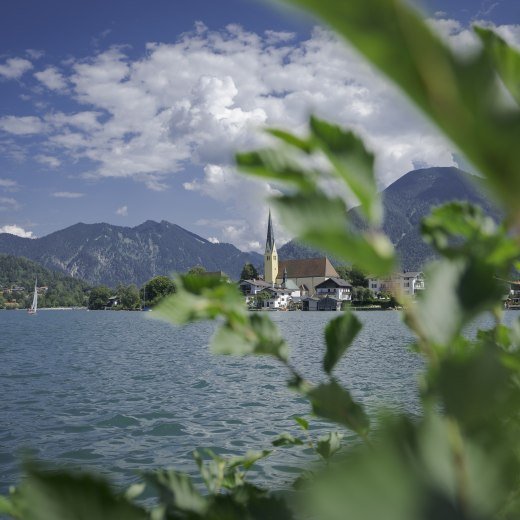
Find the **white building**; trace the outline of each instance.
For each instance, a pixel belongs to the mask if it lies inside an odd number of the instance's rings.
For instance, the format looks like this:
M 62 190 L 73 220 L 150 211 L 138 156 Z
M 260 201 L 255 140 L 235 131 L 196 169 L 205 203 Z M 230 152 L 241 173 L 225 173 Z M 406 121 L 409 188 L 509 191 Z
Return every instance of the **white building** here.
M 382 292 L 387 292 L 397 297 L 402 296 L 415 297 L 418 292 L 424 290 L 424 277 L 422 272 L 409 272 L 403 272 L 393 273 L 389 278 L 369 278 L 369 289 L 377 295 Z
M 272 288 L 273 284 L 264 281 L 259 279 L 252 279 L 250 280 L 241 280 L 239 283 L 239 288 L 242 293 L 246 298 L 246 304 L 249 304 L 257 294 L 264 290 L 268 288 Z
M 332 277 L 320 283 L 315 286 L 316 294 L 319 298 L 332 297 L 342 301 L 348 301 L 352 300 L 352 285 L 346 281 L 340 278 Z

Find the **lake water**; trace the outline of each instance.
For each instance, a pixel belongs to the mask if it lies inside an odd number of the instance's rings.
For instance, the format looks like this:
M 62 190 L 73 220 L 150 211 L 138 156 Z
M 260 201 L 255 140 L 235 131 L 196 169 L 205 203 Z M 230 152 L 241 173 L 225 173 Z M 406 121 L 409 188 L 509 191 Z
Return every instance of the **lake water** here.
M 3 311 L 0 315 L 0 390 L 2 397 L 0 432 L 0 493 L 18 480 L 20 457 L 29 449 L 32 456 L 66 466 L 101 471 L 122 485 L 134 481 L 138 470 L 171 467 L 196 473 L 191 454 L 194 447 L 209 447 L 222 454 L 242 454 L 248 449 L 268 449 L 274 437 L 282 431 L 298 433 L 293 416 L 309 414 L 309 403 L 286 388 L 287 370 L 274 360 L 262 357 L 240 358 L 211 355 L 207 347 L 215 324 L 200 323 L 178 328 L 150 318 L 150 313 L 88 311 L 40 311 L 37 316 L 27 316 L 25 312 Z M 365 326 L 350 351 L 337 367 L 337 377 L 371 410 L 390 405 L 417 413 L 417 375 L 421 368 L 421 359 L 406 348 L 412 340 L 397 311 L 357 313 Z M 323 327 L 336 313 L 300 312 L 270 313 L 291 346 L 291 361 L 303 375 L 316 383 L 322 375 L 319 368 L 324 349 Z M 299 450 L 282 449 L 264 461 L 252 476 L 259 481 L 289 482 L 307 455 Z M 313 420 L 313 435 L 335 427 Z M 508 312 L 507 321 L 518 316 L 518 312 Z

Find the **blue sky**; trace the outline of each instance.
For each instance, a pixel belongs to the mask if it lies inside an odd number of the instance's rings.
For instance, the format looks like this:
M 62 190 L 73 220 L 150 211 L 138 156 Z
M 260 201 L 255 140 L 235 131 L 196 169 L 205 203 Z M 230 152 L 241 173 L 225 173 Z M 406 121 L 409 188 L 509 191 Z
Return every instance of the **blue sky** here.
M 309 111 L 355 128 L 378 154 L 378 172 L 381 188 L 415 167 L 459 164 L 453 150 L 391 88 L 331 34 L 309 18 L 264 2 L 249 0 L 104 0 L 20 0 L 4 3 L 0 20 L 0 230 L 36 238 L 78 222 L 108 222 L 132 227 L 148 219 L 171 221 L 212 240 L 231 242 L 243 249 L 258 249 L 262 245 L 267 210 L 263 198 L 275 189 L 237 176 L 232 163 L 233 151 L 262 143 L 261 127 L 272 125 L 302 130 Z M 494 23 L 509 42 L 520 43 L 520 1 L 430 0 L 425 3 L 434 26 L 459 52 L 470 52 L 474 44 L 467 25 L 481 19 Z M 279 230 L 280 241 L 290 238 Z

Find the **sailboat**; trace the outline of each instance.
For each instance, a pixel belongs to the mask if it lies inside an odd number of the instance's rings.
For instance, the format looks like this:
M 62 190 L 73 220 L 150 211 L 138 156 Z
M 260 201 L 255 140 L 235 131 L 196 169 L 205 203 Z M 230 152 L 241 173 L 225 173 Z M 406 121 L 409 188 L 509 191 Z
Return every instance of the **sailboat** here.
M 37 280 L 36 278 L 35 283 L 34 292 L 32 304 L 31 305 L 27 312 L 29 313 L 27 314 L 36 314 L 37 310 L 38 293 L 37 290 Z

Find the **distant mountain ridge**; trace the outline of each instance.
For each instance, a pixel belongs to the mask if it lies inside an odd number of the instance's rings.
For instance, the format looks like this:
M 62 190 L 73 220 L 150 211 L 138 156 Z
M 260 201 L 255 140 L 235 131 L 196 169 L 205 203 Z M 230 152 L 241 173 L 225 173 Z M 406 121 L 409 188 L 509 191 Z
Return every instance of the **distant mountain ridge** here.
M 432 208 L 454 200 L 467 201 L 479 206 L 496 221 L 501 220 L 501 215 L 488 196 L 480 179 L 457 168 L 451 167 L 437 167 L 414 170 L 401 177 L 382 192 L 384 211 L 383 231 L 387 234 L 394 245 L 401 260 L 401 267 L 406 270 L 416 270 L 422 268 L 434 255 L 433 250 L 422 240 L 419 229 L 421 220 L 430 213 Z M 281 247 L 278 252 L 281 259 L 304 258 L 323 254 L 293 240 Z M 365 229 L 366 225 L 356 208 L 349 212 L 354 226 L 359 229 Z
M 166 221 L 156 222 L 150 220 L 132 228 L 103 223 L 95 224 L 77 224 L 37 239 L 23 238 L 8 234 L 0 234 L 0 253 L 27 258 L 49 269 L 60 271 L 93 284 L 105 284 L 113 287 L 119 283 L 140 285 L 155 275 L 186 271 L 198 263 L 210 271 L 224 271 L 233 279 L 238 279 L 243 266 L 247 261 L 258 267 L 263 264 L 263 257 L 257 253 L 244 253 L 231 244 L 215 244 L 179 226 Z M 420 269 L 433 255 L 433 251 L 423 242 L 419 232 L 420 221 L 435 206 L 454 200 L 465 200 L 480 206 L 497 221 L 502 217 L 486 194 L 479 179 L 456 168 L 428 168 L 409 172 L 383 191 L 384 219 L 383 229 L 390 238 L 402 260 L 402 268 L 409 270 Z M 317 257 L 324 254 L 292 240 L 278 249 L 280 260 Z M 353 209 L 350 213 L 354 226 L 363 229 L 366 225 L 357 210 Z
M 30 259 L 49 269 L 57 270 L 87 281 L 92 284 L 103 284 L 114 286 L 119 283 L 140 285 L 155 275 L 167 275 L 173 272 L 183 272 L 198 264 L 203 266 L 209 271 L 222 270 L 232 278 L 237 280 L 244 264 L 249 261 L 258 266 L 262 261 L 262 256 L 255 253 L 244 253 L 231 244 L 215 244 L 177 225 L 165 221 L 157 222 L 149 220 L 133 228 L 112 225 L 104 223 L 90 224 L 79 223 L 37 239 L 23 238 L 8 234 L 0 234 L 0 252 L 11 255 Z

